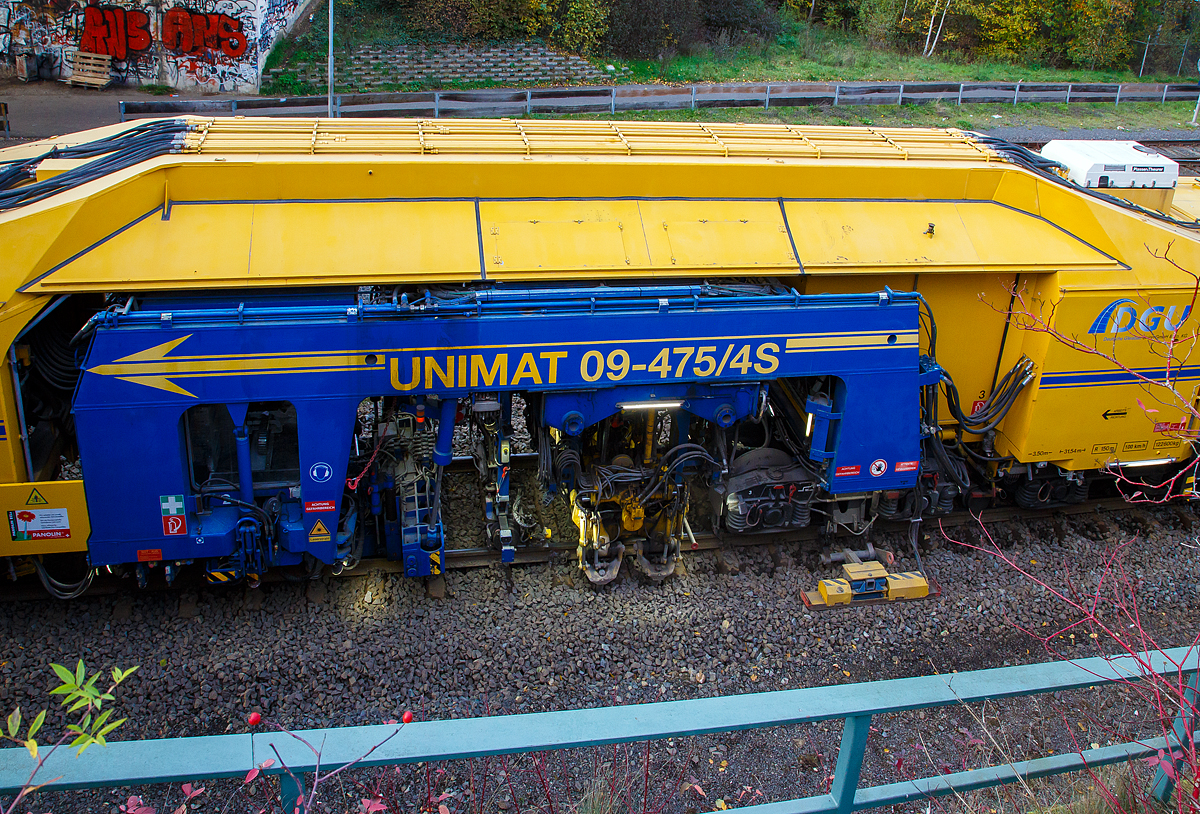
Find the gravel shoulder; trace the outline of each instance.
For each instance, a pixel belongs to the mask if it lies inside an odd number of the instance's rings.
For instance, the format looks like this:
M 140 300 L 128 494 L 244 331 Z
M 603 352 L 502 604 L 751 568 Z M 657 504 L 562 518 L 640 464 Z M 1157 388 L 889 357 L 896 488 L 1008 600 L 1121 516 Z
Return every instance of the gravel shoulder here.
M 685 572 L 661 585 L 642 584 L 629 574 L 596 591 L 566 562 L 504 570 L 495 567 L 449 573 L 445 600 L 427 599 L 421 583 L 379 573 L 308 583 L 184 594 L 135 592 L 63 603 L 49 600 L 7 604 L 0 625 L 0 709 L 44 707 L 52 661 L 141 667 L 120 693 L 121 739 L 245 732 L 245 715 L 254 710 L 288 728 L 382 723 L 411 708 L 421 720 L 648 702 L 854 682 L 1045 660 L 1049 655 L 1024 630 L 1052 630 L 1074 620 L 1065 608 L 997 558 L 953 545 L 933 525 L 923 559 L 944 589 L 941 598 L 920 602 L 808 614 L 798 597 L 832 569 L 816 569 L 813 552 L 780 549 L 777 563 L 764 548 L 742 549 L 720 570 L 712 553 L 688 556 Z M 670 811 L 711 810 L 718 798 L 730 806 L 816 793 L 831 773 L 841 726 L 834 722 L 658 743 L 603 755 L 584 749 L 552 756 L 561 799 L 581 799 L 601 775 L 652 776 Z M 1192 643 L 1200 620 L 1195 575 L 1200 564 L 1190 511 L 1163 508 L 998 525 L 988 529 L 1013 559 L 1048 584 L 1094 586 L 1113 548 L 1122 542 L 1147 626 L 1163 648 Z M 1083 726 L 1098 743 L 1143 732 L 1139 700 L 1110 690 L 1010 702 L 983 710 L 955 709 L 876 719 L 863 783 L 895 782 L 909 772 L 934 773 L 1006 754 L 1016 760 L 1073 747 L 1066 720 Z M 398 803 L 415 809 L 433 787 L 451 794 L 451 812 L 472 810 L 465 789 L 470 768 L 464 764 L 423 780 L 424 767 L 387 774 Z M 538 805 L 537 759 L 524 758 L 475 779 L 491 788 L 482 811 Z M 37 802 L 59 812 L 107 810 L 121 793 L 40 794 Z M 1113 646 L 1082 636 L 1057 640 L 1067 656 L 1089 656 Z M 331 791 L 331 803 L 361 792 L 373 779 L 365 775 Z M 233 789 L 217 783 L 207 794 L 210 807 Z M 901 551 L 902 541 L 880 536 L 875 543 Z M 259 810 L 239 796 L 230 810 Z M 698 784 L 706 794 L 680 790 L 680 784 Z M 153 792 L 174 807 L 167 789 Z

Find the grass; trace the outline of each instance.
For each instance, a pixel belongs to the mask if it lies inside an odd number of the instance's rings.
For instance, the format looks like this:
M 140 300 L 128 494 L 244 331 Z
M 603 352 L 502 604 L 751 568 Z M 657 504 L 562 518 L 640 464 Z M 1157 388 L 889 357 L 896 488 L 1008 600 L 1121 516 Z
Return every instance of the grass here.
M 561 118 L 666 121 L 728 122 L 905 127 L 954 127 L 966 130 L 986 130 L 996 127 L 1028 127 L 1041 126 L 1059 129 L 1123 129 L 1131 131 L 1153 129 L 1176 130 L 1187 127 L 1193 113 L 1194 102 L 1170 102 L 1166 103 L 1136 102 L 1117 106 L 1102 103 L 1062 104 L 1045 103 L 948 105 L 938 104 L 896 106 L 890 105 L 847 107 L 814 106 L 770 109 L 748 108 L 618 112 L 615 117 L 606 113 L 569 115 Z
M 617 65 L 627 65 L 632 71 L 624 81 L 673 83 L 755 81 L 853 81 L 857 80 L 969 82 L 973 81 L 1086 82 L 1178 82 L 1184 80 L 1169 74 L 1139 77 L 1130 70 L 1092 70 L 1006 63 L 983 60 L 968 60 L 953 52 L 930 59 L 896 50 L 874 47 L 862 36 L 799 23 L 769 45 L 732 47 L 702 47 L 694 54 L 677 56 L 668 60 L 612 62 Z

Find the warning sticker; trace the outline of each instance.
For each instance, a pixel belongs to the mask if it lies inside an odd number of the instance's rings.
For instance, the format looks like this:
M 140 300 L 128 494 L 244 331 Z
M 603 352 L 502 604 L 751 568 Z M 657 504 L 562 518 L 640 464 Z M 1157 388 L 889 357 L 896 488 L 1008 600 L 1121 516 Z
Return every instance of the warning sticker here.
M 856 476 L 861 474 L 861 466 L 841 466 L 836 468 L 835 473 L 835 477 L 839 477 Z
M 7 512 L 11 541 L 19 541 L 69 538 L 71 534 L 67 509 L 28 509 Z
M 919 461 L 905 461 L 899 462 L 895 465 L 895 470 L 897 473 L 904 472 L 910 472 L 917 471 L 919 467 Z
M 323 501 L 306 501 L 303 509 L 307 512 L 319 512 L 336 511 L 336 501 L 328 500 Z
M 32 490 L 31 494 L 27 500 L 25 506 L 39 505 L 48 505 L 48 502 L 36 488 Z
M 1154 432 L 1157 433 L 1182 432 L 1186 429 L 1186 421 L 1181 421 L 1176 423 L 1168 422 L 1157 422 L 1154 427 Z
M 160 549 L 137 550 L 137 558 L 139 562 L 152 562 L 162 560 L 162 550 Z
M 308 537 L 309 542 L 326 542 L 330 541 L 331 535 L 328 529 L 319 518 L 314 524 L 310 530 Z
M 886 473 L 888 466 L 887 462 L 882 459 L 876 459 L 870 466 L 870 474 L 875 477 L 879 477 Z

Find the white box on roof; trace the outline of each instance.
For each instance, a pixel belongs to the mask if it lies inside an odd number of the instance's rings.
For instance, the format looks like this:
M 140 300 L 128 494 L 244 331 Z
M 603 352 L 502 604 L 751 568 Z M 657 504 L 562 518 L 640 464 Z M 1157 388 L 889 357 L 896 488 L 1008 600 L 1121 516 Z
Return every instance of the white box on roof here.
M 1040 154 L 1067 167 L 1069 180 L 1087 188 L 1175 188 L 1179 175 L 1177 163 L 1134 141 L 1066 140 L 1053 140 L 1044 145 Z

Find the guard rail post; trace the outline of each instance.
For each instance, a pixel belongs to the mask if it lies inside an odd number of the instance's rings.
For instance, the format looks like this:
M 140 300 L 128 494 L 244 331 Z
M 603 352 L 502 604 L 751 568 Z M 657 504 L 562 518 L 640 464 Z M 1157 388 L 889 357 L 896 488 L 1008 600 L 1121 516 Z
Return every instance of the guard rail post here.
M 1014 92 L 1013 106 L 1017 105 L 1021 82 L 1019 80 L 1015 87 Z
M 1121 93 L 1122 85 L 1118 84 L 1117 92 L 1116 93 L 1115 106 L 1119 106 L 1120 97 Z
M 1066 93 L 1065 104 L 1070 104 L 1070 99 L 1072 87 L 1073 87 L 1071 83 L 1068 83 Z
M 690 89 L 690 93 L 691 109 L 694 110 L 696 109 L 696 86 L 692 85 Z
M 957 103 L 960 107 L 962 104 L 962 100 L 964 85 L 963 83 L 960 83 L 958 91 Z
M 341 111 L 342 97 L 339 93 L 339 95 L 335 96 L 335 103 L 334 114 L 336 118 L 341 118 Z
M 770 85 L 768 82 L 766 89 L 764 107 L 765 110 L 769 109 L 770 99 Z
M 440 118 L 440 92 L 436 91 L 434 93 L 434 114 L 435 118 Z
M 1176 750 L 1189 749 L 1193 741 L 1197 719 L 1197 699 L 1200 692 L 1200 671 L 1193 673 L 1183 693 L 1183 703 L 1171 730 L 1167 733 L 1166 746 L 1155 774 L 1151 791 L 1152 796 L 1161 803 L 1168 805 L 1176 784 L 1175 778 L 1183 756 L 1177 756 Z M 1170 773 L 1165 769 L 1164 764 L 1171 767 Z
M 1190 122 L 1193 126 L 1197 124 L 1197 114 L 1200 113 L 1200 95 L 1198 95 L 1196 106 L 1194 110 L 1193 116 Z
M 125 122 L 125 101 L 119 101 L 120 122 L 123 123 Z
M 840 87 L 840 83 L 835 83 L 835 92 L 833 104 L 835 106 L 839 106 Z M 1200 104 L 1200 100 L 1198 100 L 1198 104 Z
M 1162 101 L 1161 99 L 1162 104 L 1165 104 L 1168 89 L 1169 85 L 1165 82 L 1164 84 L 1162 96 Z
M 903 95 L 904 87 L 904 83 L 900 83 L 897 102 L 897 106 L 902 106 Z
M 851 814 L 861 774 L 861 769 L 872 718 L 871 714 L 847 716 L 844 720 L 844 730 L 830 790 L 837 814 Z
M 525 115 L 530 117 L 531 113 L 531 90 L 526 88 L 525 95 Z
M 615 115 L 616 86 L 614 84 L 611 89 L 610 106 L 610 111 L 611 115 Z
M 231 114 L 236 116 L 237 112 L 237 99 L 232 99 L 231 102 Z

